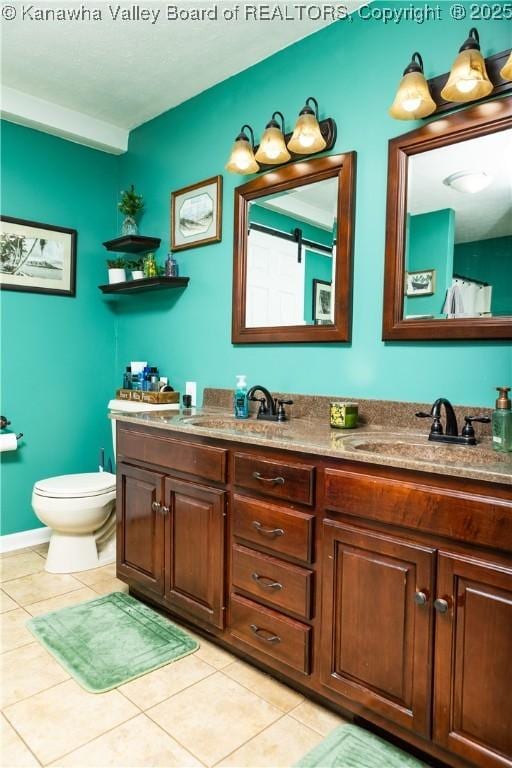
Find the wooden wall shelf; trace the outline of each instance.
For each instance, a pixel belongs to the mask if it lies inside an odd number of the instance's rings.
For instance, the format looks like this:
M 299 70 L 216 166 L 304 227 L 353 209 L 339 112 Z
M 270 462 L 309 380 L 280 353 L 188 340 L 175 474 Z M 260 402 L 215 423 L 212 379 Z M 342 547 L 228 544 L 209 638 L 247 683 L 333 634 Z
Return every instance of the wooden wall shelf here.
M 143 253 L 157 250 L 160 246 L 161 242 L 161 238 L 150 237 L 138 235 L 126 235 L 107 241 L 103 243 L 104 247 L 109 251 L 113 252 L 134 253 Z
M 117 283 L 102 285 L 98 288 L 105 294 L 128 294 L 156 290 L 185 287 L 189 284 L 189 277 L 170 277 L 160 276 L 151 278 L 144 278 Z

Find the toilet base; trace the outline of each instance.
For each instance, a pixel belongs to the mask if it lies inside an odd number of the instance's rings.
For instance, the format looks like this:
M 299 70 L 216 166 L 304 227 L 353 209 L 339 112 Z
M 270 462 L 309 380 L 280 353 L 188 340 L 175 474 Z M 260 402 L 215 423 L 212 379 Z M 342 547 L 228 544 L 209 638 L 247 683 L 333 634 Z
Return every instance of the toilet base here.
M 52 531 L 45 567 L 46 571 L 50 573 L 71 573 L 89 570 L 115 562 L 116 556 L 114 535 L 99 549 L 94 534 L 70 535 Z

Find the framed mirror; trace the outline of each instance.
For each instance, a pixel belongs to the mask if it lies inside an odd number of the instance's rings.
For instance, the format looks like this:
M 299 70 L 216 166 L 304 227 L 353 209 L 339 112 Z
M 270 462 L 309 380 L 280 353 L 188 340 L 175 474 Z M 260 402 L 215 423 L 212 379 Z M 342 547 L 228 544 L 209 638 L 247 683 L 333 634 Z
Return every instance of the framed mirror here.
M 354 152 L 297 162 L 267 173 L 235 189 L 232 343 L 327 342 L 350 341 L 351 323 L 352 251 L 356 157 Z
M 512 333 L 512 96 L 480 105 L 451 115 L 390 141 L 389 150 L 383 328 L 383 340 L 460 339 L 510 339 Z

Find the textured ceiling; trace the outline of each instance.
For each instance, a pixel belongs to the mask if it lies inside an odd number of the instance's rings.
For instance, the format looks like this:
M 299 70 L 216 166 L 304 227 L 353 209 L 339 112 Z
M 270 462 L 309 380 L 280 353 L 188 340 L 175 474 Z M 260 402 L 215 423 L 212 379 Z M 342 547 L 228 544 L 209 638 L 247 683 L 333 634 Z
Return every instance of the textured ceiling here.
M 17 12 L 16 19 L 2 23 L 2 84 L 23 92 L 129 130 L 328 24 L 332 19 L 317 21 L 299 20 L 283 21 L 226 21 L 222 16 L 236 5 L 243 8 L 243 4 L 229 2 L 209 3 L 181 2 L 177 7 L 183 11 L 202 8 L 217 14 L 217 21 L 167 21 L 168 2 L 120 3 L 85 0 L 81 2 L 12 3 Z M 152 17 L 159 11 L 157 22 L 112 19 L 118 7 L 119 14 L 142 8 Z M 79 14 L 80 20 L 38 20 L 38 14 L 65 8 Z M 32 9 L 23 18 L 23 8 Z

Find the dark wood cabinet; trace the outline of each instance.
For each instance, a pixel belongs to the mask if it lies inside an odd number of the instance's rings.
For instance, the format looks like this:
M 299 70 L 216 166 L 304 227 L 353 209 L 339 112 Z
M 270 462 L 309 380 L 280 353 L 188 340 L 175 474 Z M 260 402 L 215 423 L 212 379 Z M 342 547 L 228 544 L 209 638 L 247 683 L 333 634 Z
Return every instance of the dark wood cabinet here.
M 401 740 L 455 768 L 512 768 L 512 499 L 509 486 L 283 450 L 219 439 L 118 422 L 117 572 L 135 594 L 213 637 L 245 659 L 346 713 L 351 712 Z
M 163 488 L 163 476 L 158 473 L 119 463 L 117 470 L 117 572 L 119 577 L 124 578 L 131 583 L 135 582 L 159 596 L 164 594 L 164 519 L 160 504 Z
M 226 500 L 224 491 L 166 477 L 165 484 L 165 506 L 169 510 L 166 531 L 166 572 L 165 599 L 169 606 L 178 612 L 220 629 L 224 628 L 224 568 Z
M 322 683 L 351 700 L 359 703 L 404 727 L 425 735 L 429 734 L 432 648 L 432 601 L 435 554 L 433 549 L 392 537 L 326 520 L 324 524 L 323 549 L 323 640 L 320 664 Z
M 439 556 L 437 595 L 445 611 L 436 614 L 434 738 L 444 748 L 477 765 L 502 767 L 511 765 L 512 742 L 512 562 L 509 568 L 442 551 Z

